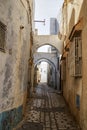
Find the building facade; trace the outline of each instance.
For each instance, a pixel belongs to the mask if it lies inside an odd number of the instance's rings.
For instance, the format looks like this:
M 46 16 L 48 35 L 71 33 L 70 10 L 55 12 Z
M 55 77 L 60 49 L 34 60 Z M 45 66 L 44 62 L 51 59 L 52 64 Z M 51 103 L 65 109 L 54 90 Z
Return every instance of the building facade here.
M 87 45 L 86 39 L 87 29 L 87 1 L 85 0 L 80 0 L 78 3 L 78 0 L 65 0 L 63 5 L 62 12 L 62 24 L 60 25 L 60 29 L 61 37 L 65 37 L 64 39 L 63 52 L 61 60 L 61 83 L 63 87 L 63 94 L 66 100 L 70 107 L 72 113 L 79 123 L 82 129 L 82 130 L 86 130 L 87 128 L 87 101 L 86 103 L 87 95 L 87 71 L 86 67 L 87 65 L 87 57 L 86 59 L 87 53 L 86 47 Z
M 14 127 L 21 121 L 23 116 L 27 93 L 28 79 L 28 72 L 30 53 L 30 45 L 32 37 L 32 27 L 33 7 L 33 1 L 31 0 L 24 0 L 26 1 L 20 0 L 19 1 L 15 0 L 5 1 L 1 0 L 0 3 L 0 64 L 1 62 L 0 67 L 0 130 L 12 129 Z
M 50 18 L 50 35 L 57 35 L 59 31 L 59 26 L 58 22 L 56 18 Z

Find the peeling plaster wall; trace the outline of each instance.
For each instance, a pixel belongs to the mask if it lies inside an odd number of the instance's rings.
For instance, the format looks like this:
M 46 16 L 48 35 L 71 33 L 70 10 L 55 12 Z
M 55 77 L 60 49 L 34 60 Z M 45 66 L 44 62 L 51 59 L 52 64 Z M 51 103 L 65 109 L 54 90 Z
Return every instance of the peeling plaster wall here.
M 29 9 L 26 1 L 16 0 L 8 0 L 10 1 L 1 0 L 0 3 L 0 21 L 5 24 L 7 28 L 6 35 L 5 40 L 6 38 L 5 52 L 2 52 L 0 49 L 0 113 L 7 111 L 8 111 L 14 108 L 18 108 L 21 105 L 23 110 L 23 105 L 24 101 L 27 91 L 28 73 L 28 68 L 29 50 L 29 45 L 31 28 L 30 21 L 28 18 L 28 15 L 30 15 Z M 20 29 L 21 26 L 25 27 L 22 29 Z M 0 130 L 2 130 L 1 128 Z

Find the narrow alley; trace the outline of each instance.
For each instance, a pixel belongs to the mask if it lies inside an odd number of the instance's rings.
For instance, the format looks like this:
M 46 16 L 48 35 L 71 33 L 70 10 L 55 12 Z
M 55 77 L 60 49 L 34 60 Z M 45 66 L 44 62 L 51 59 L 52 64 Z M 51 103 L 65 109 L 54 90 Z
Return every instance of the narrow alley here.
M 87 67 L 87 4 L 87 0 L 0 0 L 0 130 L 87 130 Z
M 69 110 L 68 106 L 67 106 L 61 93 L 57 93 L 59 92 L 49 87 L 44 83 L 40 84 L 35 88 L 35 92 L 28 98 L 27 102 L 26 113 L 24 119 L 15 130 L 80 130 L 79 126 L 78 125 L 75 121 Z

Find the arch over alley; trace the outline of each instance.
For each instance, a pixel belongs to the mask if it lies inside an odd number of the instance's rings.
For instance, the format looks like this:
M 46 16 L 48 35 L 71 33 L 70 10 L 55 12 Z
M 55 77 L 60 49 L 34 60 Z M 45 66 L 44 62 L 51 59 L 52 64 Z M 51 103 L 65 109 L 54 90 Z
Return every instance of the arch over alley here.
M 47 71 L 47 84 L 51 86 L 52 88 L 57 89 L 57 79 L 56 81 L 57 74 L 56 67 L 54 63 L 48 59 L 39 59 L 36 63 L 34 67 L 34 69 L 38 69 L 35 67 L 39 66 L 37 65 L 44 62 L 48 63 L 48 67 L 50 65 L 52 73 L 52 74 L 48 76 L 49 73 Z M 33 77 L 38 77 L 36 76 L 35 76 Z M 50 70 L 49 69 L 49 71 L 50 71 Z M 34 72 L 35 72 L 35 71 L 34 70 Z M 50 76 L 50 77 L 49 78 L 49 76 Z
M 34 62 L 34 69 L 35 67 L 38 63 L 39 63 L 44 61 L 48 63 L 53 67 L 53 71 L 51 72 L 54 74 L 52 74 L 54 78 L 55 85 L 54 86 L 56 87 L 53 87 L 59 90 L 60 88 L 60 73 L 58 67 L 59 63 L 58 65 L 58 58 L 60 57 L 56 57 L 55 54 L 51 53 L 46 53 L 38 52 L 34 54 L 34 59 L 33 64 Z M 56 80 L 56 78 L 57 78 L 57 79 Z
M 37 51 L 36 50 L 40 47 L 45 45 L 49 45 L 55 47 L 58 51 L 61 55 L 62 54 L 63 46 L 63 41 L 58 38 L 58 35 L 35 35 L 34 38 L 33 49 L 33 53 Z
M 55 65 L 56 71 L 57 69 L 56 65 L 57 63 L 57 56 L 56 58 L 55 54 L 48 53 L 38 52 L 36 53 L 34 53 L 34 61 L 33 61 L 35 66 L 35 63 L 36 65 L 38 61 L 41 61 L 41 59 L 44 59 Z

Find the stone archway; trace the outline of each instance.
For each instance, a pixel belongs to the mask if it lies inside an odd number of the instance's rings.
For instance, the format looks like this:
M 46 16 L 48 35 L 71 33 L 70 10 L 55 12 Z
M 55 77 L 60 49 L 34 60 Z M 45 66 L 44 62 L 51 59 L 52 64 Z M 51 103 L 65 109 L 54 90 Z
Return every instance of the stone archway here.
M 55 75 L 56 82 L 56 85 L 55 85 L 58 90 L 60 90 L 60 73 L 58 69 L 58 60 L 55 54 L 51 53 L 47 53 L 37 52 L 38 53 L 34 53 L 34 61 L 33 59 L 34 66 L 39 62 L 37 61 L 42 61 L 40 60 L 44 59 L 48 61 L 53 65 L 55 66 L 55 73 L 56 77 Z
M 51 63 L 53 62 L 47 59 L 41 59 L 37 60 L 37 61 L 34 65 L 34 67 L 35 69 L 37 65 L 42 62 L 47 62 L 50 66 L 51 64 L 52 69 L 53 67 L 52 71 L 53 75 L 52 73 L 52 82 L 51 82 L 53 86 L 52 87 L 56 89 L 57 87 L 57 81 L 56 83 L 57 79 L 56 81 L 57 74 L 56 71 L 56 67 L 54 63 Z M 51 80 L 50 78 L 49 80 Z M 47 79 L 47 81 L 48 81 L 48 80 Z
M 33 54 L 33 61 L 34 65 L 41 59 L 48 59 L 46 60 L 51 61 L 55 66 L 56 70 L 55 74 L 56 72 L 57 84 L 56 82 L 58 91 L 60 88 L 60 73 L 58 67 L 58 59 L 60 54 L 62 54 L 63 45 L 63 41 L 59 39 L 57 35 L 35 35 L 33 41 L 34 41 L 33 44 L 33 48 L 32 52 Z M 56 55 L 52 53 L 37 52 L 37 49 L 42 46 L 44 46 L 45 45 L 49 45 L 53 47 L 57 50 L 58 55 Z
M 57 35 L 36 35 L 34 36 L 33 49 L 33 53 L 36 52 L 37 48 L 42 47 L 40 46 L 48 45 L 52 46 L 56 48 L 61 55 L 62 53 L 63 45 L 63 41 L 59 39 Z
M 55 65 L 56 71 L 57 69 L 57 65 L 56 67 L 57 63 L 57 57 L 54 55 L 56 54 L 48 53 L 37 52 L 36 54 L 35 52 L 33 58 L 34 56 L 33 64 L 34 62 L 34 66 L 39 60 L 44 59 L 48 60 L 49 61 Z

